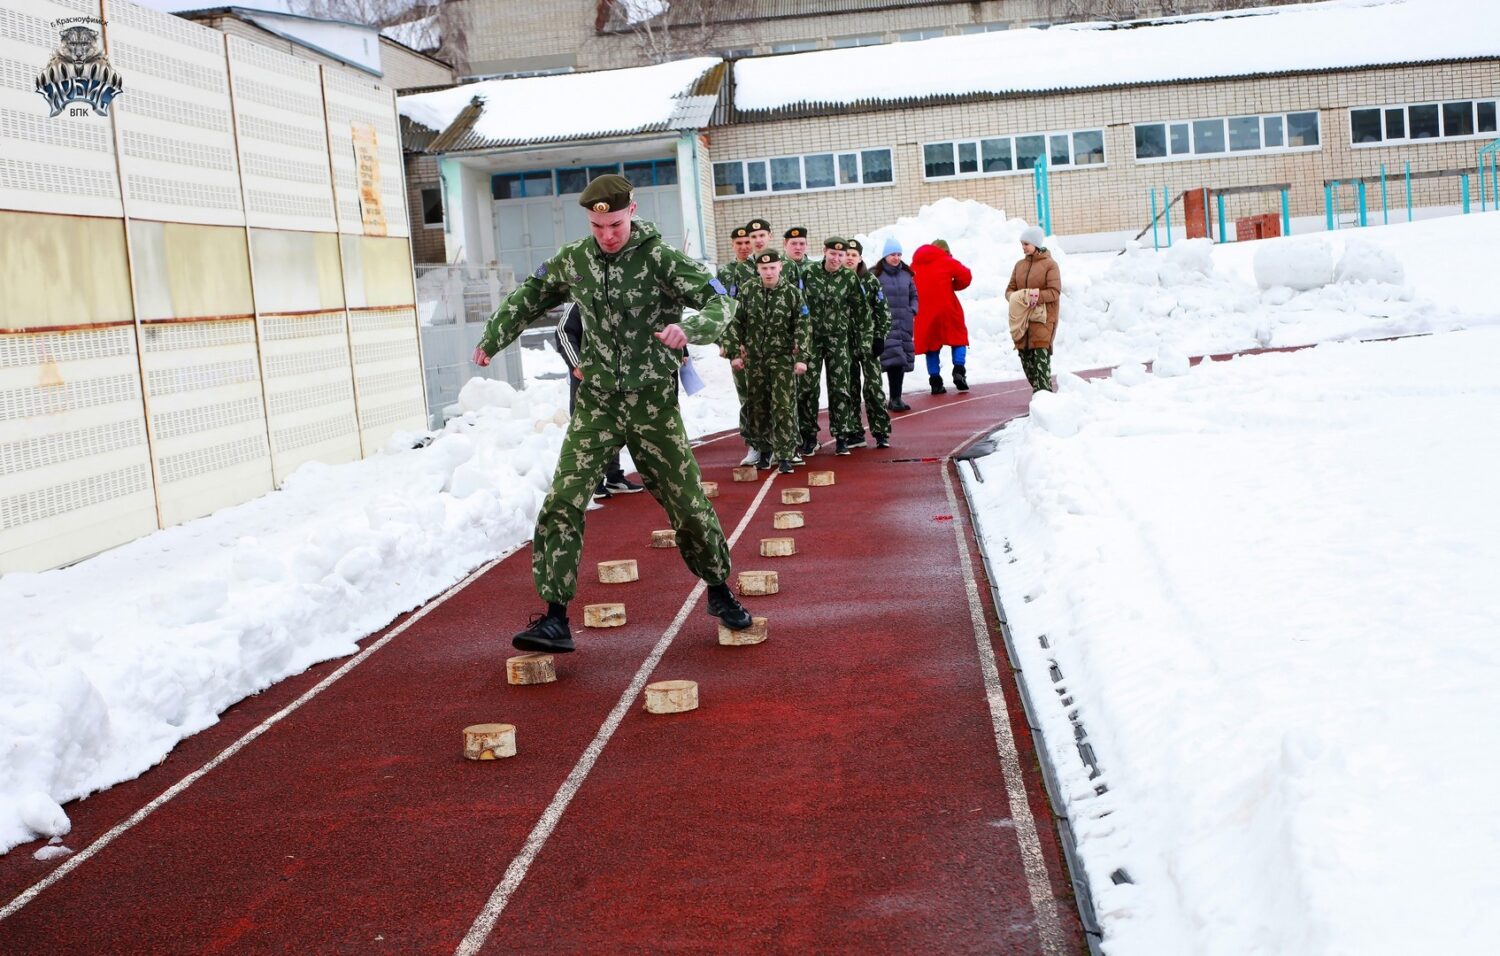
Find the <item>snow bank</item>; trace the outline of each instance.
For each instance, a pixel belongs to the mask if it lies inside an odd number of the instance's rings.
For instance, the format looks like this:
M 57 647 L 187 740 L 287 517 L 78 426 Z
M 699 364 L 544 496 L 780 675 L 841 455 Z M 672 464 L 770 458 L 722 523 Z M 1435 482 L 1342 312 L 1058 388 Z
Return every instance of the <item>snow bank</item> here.
M 1500 783 L 1492 755 L 1500 750 L 1500 650 L 1500 515 L 1491 486 L 1500 464 L 1499 330 L 1486 329 L 1394 342 L 1326 345 L 1305 352 L 1244 357 L 1163 379 L 1134 366 L 1034 402 L 1031 416 L 999 432 L 999 451 L 978 463 L 985 482 L 969 482 L 1017 646 L 1059 776 L 1104 933 L 1104 950 L 1114 956 L 1172 953 L 1456 953 L 1488 950 L 1492 901 L 1500 896 L 1500 822 L 1490 798 Z M 1084 725 L 1104 772 L 1091 781 L 1075 749 L 1069 708 Z M 1069 705 L 1050 692 L 1053 660 L 1064 676 Z

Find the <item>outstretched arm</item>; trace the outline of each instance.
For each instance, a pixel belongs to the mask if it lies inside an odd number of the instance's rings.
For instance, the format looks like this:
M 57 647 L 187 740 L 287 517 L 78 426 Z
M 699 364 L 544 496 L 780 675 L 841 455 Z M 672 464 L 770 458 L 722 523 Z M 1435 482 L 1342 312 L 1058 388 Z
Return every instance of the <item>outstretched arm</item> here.
M 517 338 L 529 324 L 566 299 L 570 291 L 569 287 L 561 278 L 558 257 L 554 256 L 541 266 L 516 289 L 509 294 L 489 320 L 474 354 L 476 364 L 487 365 L 490 358 Z

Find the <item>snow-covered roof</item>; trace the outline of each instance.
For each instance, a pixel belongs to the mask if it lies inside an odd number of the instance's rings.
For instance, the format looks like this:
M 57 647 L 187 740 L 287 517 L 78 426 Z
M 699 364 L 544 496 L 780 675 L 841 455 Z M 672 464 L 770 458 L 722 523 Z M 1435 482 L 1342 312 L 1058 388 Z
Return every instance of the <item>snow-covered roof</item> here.
M 739 60 L 734 67 L 736 111 L 745 112 L 824 108 L 857 104 L 895 103 L 980 94 L 994 95 L 1136 85 L 1171 81 L 1355 68 L 1392 64 L 1500 57 L 1500 2 L 1488 0 L 1333 0 L 1329 2 L 1176 18 L 1146 25 L 1076 24 L 1042 30 L 1019 30 Z
M 380 29 L 381 35 L 413 50 L 420 52 L 436 50 L 442 44 L 442 31 L 438 16 L 435 14 L 384 27 Z
M 439 152 L 558 141 L 676 129 L 695 129 L 706 125 L 717 100 L 719 58 L 703 57 L 637 68 L 478 82 L 399 98 L 399 113 L 412 122 L 441 133 L 431 148 Z M 468 109 L 477 98 L 479 107 Z

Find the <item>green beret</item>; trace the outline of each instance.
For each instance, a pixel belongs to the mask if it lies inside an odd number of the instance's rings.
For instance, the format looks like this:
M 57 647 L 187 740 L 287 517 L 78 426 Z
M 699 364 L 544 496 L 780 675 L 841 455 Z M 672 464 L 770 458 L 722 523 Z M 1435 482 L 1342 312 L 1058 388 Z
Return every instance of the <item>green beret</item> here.
M 848 249 L 862 253 L 863 249 L 862 244 L 857 239 L 851 238 L 846 240 Z
M 768 249 L 758 253 L 755 257 L 755 261 L 757 265 L 770 263 L 781 262 L 781 257 L 780 253 L 774 250 Z
M 762 219 L 753 219 L 747 224 L 746 228 L 749 232 L 764 231 L 771 232 L 769 223 Z
M 734 229 L 731 234 L 731 239 L 748 238 L 749 230 L 747 227 L 742 226 Z
M 824 245 L 825 249 L 837 251 L 844 251 L 846 244 L 844 239 L 837 237 L 830 237 L 825 240 Z
M 587 210 L 598 213 L 619 211 L 627 208 L 631 202 L 632 185 L 624 177 L 614 174 L 606 174 L 592 180 L 579 197 L 579 205 Z
M 803 238 L 807 238 L 808 234 L 805 227 L 795 226 L 784 232 L 784 239 Z
M 948 242 L 943 239 L 935 239 L 931 244 L 934 246 L 939 248 L 946 252 L 950 251 Z

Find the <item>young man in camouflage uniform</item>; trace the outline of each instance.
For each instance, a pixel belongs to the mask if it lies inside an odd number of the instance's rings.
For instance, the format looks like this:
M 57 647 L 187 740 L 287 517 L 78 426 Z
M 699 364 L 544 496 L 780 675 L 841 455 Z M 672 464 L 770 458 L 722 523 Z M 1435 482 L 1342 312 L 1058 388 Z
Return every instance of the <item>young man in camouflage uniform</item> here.
M 862 399 L 866 419 L 877 448 L 888 448 L 890 444 L 891 424 L 880 359 L 891 322 L 891 314 L 878 278 L 864 267 L 861 243 L 851 238 L 846 241 L 845 265 L 854 272 L 864 292 L 866 307 L 864 321 L 858 329 L 853 329 L 850 342 L 851 360 L 851 394 L 856 432 L 847 437 L 850 448 L 865 447 L 867 443 L 864 430 L 860 425 L 860 407 Z
M 782 280 L 788 281 L 805 293 L 806 274 L 814 264 L 807 259 L 808 235 L 806 227 L 796 225 L 784 232 Z
M 514 647 L 527 651 L 563 653 L 574 650 L 565 607 L 576 592 L 586 505 L 591 487 L 611 453 L 627 445 L 648 489 L 665 508 L 686 566 L 708 584 L 708 612 L 736 631 L 750 627 L 753 620 L 726 585 L 731 569 L 729 549 L 715 512 L 701 490 L 699 469 L 691 451 L 677 404 L 677 371 L 687 342 L 716 342 L 737 304 L 705 269 L 661 240 L 654 224 L 631 221 L 636 208 L 627 179 L 611 174 L 592 180 L 579 199 L 589 218 L 592 237 L 566 244 L 504 300 L 488 324 L 472 359 L 482 367 L 539 316 L 570 298 L 578 302 L 583 318 L 578 402 L 561 449 L 551 491 L 541 507 L 533 537 L 533 574 L 538 593 L 549 609 L 513 638 Z M 690 332 L 678 324 L 684 306 L 702 310 Z
M 757 281 L 739 290 L 739 306 L 725 336 L 735 370 L 743 369 L 747 382 L 748 403 L 746 411 L 755 446 L 760 450 L 760 468 L 769 469 L 776 460 L 783 475 L 792 472 L 798 439 L 796 382 L 807 371 L 803 357 L 809 348 L 810 324 L 807 308 L 798 289 L 781 280 L 782 263 L 779 253 L 768 249 L 756 255 Z
M 849 455 L 847 436 L 860 428 L 852 406 L 849 342 L 852 328 L 866 325 L 864 291 L 853 271 L 844 268 L 845 240 L 834 237 L 825 240 L 825 255 L 821 264 L 815 264 L 806 270 L 804 294 L 811 315 L 812 329 L 811 346 L 807 360 L 808 372 L 800 383 L 799 420 L 802 439 L 801 453 L 805 458 L 817 453 L 818 416 L 823 370 L 827 375 L 830 431 L 836 441 L 836 455 Z
M 754 265 L 751 261 L 752 244 L 748 227 L 743 226 L 734 228 L 730 235 L 736 260 L 722 266 L 717 275 L 718 281 L 729 290 L 729 295 L 738 297 L 738 290 L 756 280 Z M 747 424 L 745 378 L 743 370 L 733 370 L 732 375 L 740 405 L 739 424 L 739 433 L 747 446 L 747 453 L 740 465 L 755 465 L 759 458 Z M 722 356 L 733 357 L 721 339 L 720 350 Z
M 749 237 L 751 241 L 751 253 L 752 257 L 766 249 L 771 239 L 771 226 L 765 219 L 756 218 L 751 220 L 746 227 L 749 232 Z

